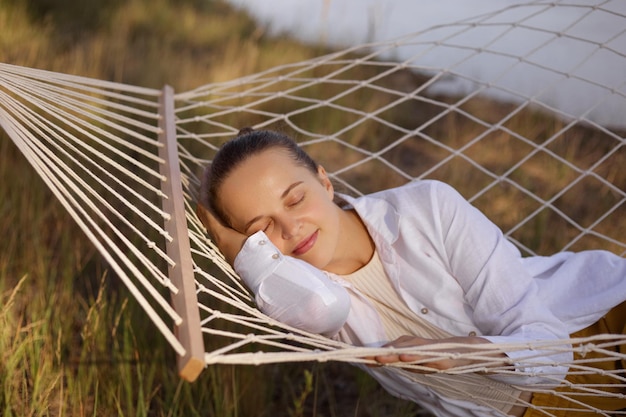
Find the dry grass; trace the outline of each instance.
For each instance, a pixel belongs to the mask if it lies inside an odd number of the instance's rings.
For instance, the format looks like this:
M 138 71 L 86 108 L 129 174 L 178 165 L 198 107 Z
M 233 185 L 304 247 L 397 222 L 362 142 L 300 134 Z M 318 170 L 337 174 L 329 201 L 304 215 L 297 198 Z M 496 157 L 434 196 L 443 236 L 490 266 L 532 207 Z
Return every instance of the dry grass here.
M 191 385 L 178 378 L 174 353 L 116 277 L 109 275 L 105 264 L 5 134 L 0 132 L 0 249 L 0 408 L 5 416 L 289 416 L 312 415 L 340 415 L 373 416 L 392 410 L 416 410 L 416 406 L 399 403 L 350 367 L 338 365 L 280 365 L 260 367 L 211 366 Z M 250 18 L 227 7 L 220 1 L 148 1 L 108 2 L 114 6 L 100 13 L 83 8 L 80 1 L 50 2 L 0 0 L 0 61 L 14 64 L 149 87 L 161 87 L 165 82 L 179 89 L 188 89 L 213 81 L 227 80 L 279 64 L 313 57 L 318 52 L 287 39 L 268 39 Z M 367 407 L 358 404 L 362 396 L 379 399 Z M 334 391 L 338 387 L 352 386 L 344 393 Z M 351 384 L 356 374 L 361 384 Z M 104 2 L 96 1 L 92 7 L 103 6 Z
M 0 358 L 0 407 L 6 416 L 338 416 L 419 415 L 418 407 L 392 399 L 364 374 L 340 364 L 302 364 L 255 367 L 214 366 L 207 369 L 193 385 L 181 381 L 176 374 L 174 353 L 114 276 L 109 278 L 106 266 L 5 135 L 0 133 Z M 81 8 L 81 1 L 0 0 L 0 61 L 160 89 L 166 83 L 181 91 L 205 84 L 232 79 L 284 63 L 300 61 L 320 54 L 318 49 L 301 45 L 286 38 L 271 39 L 245 15 L 234 11 L 220 1 L 129 0 L 109 2 L 97 1 L 92 9 Z M 532 148 L 499 130 L 465 152 L 493 173 L 501 174 L 529 153 Z M 549 198 L 572 179 L 572 172 L 541 153 L 521 165 L 511 176 L 543 198 Z M 596 131 L 583 128 L 572 130 L 550 143 L 549 149 L 582 168 L 591 166 L 610 147 L 610 139 Z M 512 235 L 540 254 L 558 251 L 572 232 L 567 224 L 545 211 Z M 517 190 L 503 185 L 474 202 L 507 231 L 537 207 L 531 202 L 519 198 Z M 586 225 L 596 216 L 598 206 L 613 202 L 610 191 L 590 180 L 583 182 L 554 202 L 559 208 Z M 442 158 L 441 148 L 411 143 L 384 156 L 416 177 Z M 424 132 L 456 149 L 474 138 L 481 128 L 453 113 Z M 446 180 L 470 197 L 488 179 L 461 160 L 454 160 L 429 176 Z M 563 123 L 529 111 L 508 121 L 506 126 L 540 144 L 560 129 Z M 595 171 L 626 190 L 626 153 L 623 148 Z M 352 143 L 371 150 L 380 145 L 372 138 L 393 136 L 393 132 L 363 124 L 350 133 Z M 350 173 L 347 179 L 371 187 L 372 191 L 400 184 L 402 179 L 359 171 Z M 334 131 L 343 121 L 321 111 L 296 121 L 312 131 Z M 486 120 L 499 121 L 510 109 L 475 100 L 464 109 Z M 419 125 L 420 119 L 406 114 L 429 117 L 429 108 L 400 108 L 385 116 L 404 126 Z M 626 236 L 626 224 L 619 214 L 600 224 L 597 229 L 611 236 Z M 332 172 L 338 159 L 349 160 L 352 156 L 328 146 L 321 155 Z M 344 100 L 377 107 L 391 98 L 379 94 L 365 99 L 357 94 Z M 421 82 L 404 73 L 386 81 L 390 83 Z M 590 239 L 581 241 L 574 250 L 607 244 Z M 321 96 L 334 93 L 328 90 L 311 92 Z M 255 122 L 237 120 L 239 125 Z

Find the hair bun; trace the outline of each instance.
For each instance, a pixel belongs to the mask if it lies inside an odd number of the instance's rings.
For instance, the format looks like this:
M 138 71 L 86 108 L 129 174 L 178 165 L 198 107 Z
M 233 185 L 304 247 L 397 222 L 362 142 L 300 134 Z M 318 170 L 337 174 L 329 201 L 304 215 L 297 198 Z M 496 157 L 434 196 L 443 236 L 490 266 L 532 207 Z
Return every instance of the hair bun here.
M 254 129 L 250 127 L 245 127 L 238 131 L 237 137 L 238 136 L 241 136 L 249 134 L 255 131 L 254 130 Z

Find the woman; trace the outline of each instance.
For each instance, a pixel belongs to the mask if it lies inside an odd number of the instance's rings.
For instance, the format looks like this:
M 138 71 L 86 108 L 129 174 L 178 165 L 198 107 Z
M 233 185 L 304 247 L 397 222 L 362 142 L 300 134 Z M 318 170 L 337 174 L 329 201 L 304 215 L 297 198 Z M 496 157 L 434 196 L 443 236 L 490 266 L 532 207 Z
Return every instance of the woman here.
M 238 137 L 222 146 L 206 174 L 198 212 L 210 235 L 255 295 L 259 308 L 271 317 L 303 330 L 322 334 L 356 345 L 406 347 L 446 342 L 460 343 L 459 354 L 478 344 L 560 340 L 608 319 L 612 326 L 605 332 L 624 333 L 626 286 L 626 260 L 607 252 L 560 253 L 554 256 L 523 258 L 497 227 L 447 185 L 436 181 L 420 181 L 360 198 L 336 195 L 326 172 L 286 136 L 273 132 L 244 129 Z M 533 415 L 533 407 L 526 408 L 533 389 L 557 386 L 568 371 L 564 364 L 573 359 L 566 349 L 550 351 L 519 350 L 493 353 L 495 363 L 511 363 L 511 373 L 488 374 L 489 357 L 482 358 L 485 372 L 459 375 L 417 372 L 399 367 L 372 367 L 366 368 L 391 394 L 417 402 L 438 416 L 472 416 Z M 476 360 L 452 357 L 427 363 L 430 368 L 443 370 L 475 364 Z M 381 365 L 419 360 L 419 355 L 387 355 L 372 358 Z M 550 405 L 553 397 L 534 395 L 533 405 Z M 615 409 L 626 407 L 624 400 L 611 406 Z

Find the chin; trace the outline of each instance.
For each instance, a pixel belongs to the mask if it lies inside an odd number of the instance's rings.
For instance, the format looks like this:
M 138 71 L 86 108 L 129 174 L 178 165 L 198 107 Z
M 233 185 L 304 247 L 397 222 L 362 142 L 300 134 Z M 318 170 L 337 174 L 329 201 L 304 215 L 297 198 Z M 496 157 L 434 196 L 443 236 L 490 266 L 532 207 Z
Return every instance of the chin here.
M 329 258 L 328 260 L 324 259 L 325 257 L 320 256 L 316 256 L 312 254 L 306 257 L 307 253 L 305 256 L 300 258 L 304 261 L 308 263 L 317 269 L 326 270 L 326 268 L 330 262 Z

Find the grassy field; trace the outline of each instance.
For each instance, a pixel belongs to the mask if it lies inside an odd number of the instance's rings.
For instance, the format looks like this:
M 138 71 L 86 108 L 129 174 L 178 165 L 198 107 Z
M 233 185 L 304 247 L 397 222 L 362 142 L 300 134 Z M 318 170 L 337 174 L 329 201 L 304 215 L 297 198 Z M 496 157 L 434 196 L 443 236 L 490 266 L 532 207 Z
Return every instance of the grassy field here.
M 420 416 L 419 407 L 387 396 L 367 375 L 342 364 L 302 364 L 259 366 L 211 366 L 191 385 L 177 377 L 174 353 L 116 277 L 110 275 L 103 261 L 4 133 L 0 132 L 0 315 L 0 411 L 5 416 L 361 416 Z M 229 80 L 284 63 L 300 61 L 324 52 L 321 48 L 301 45 L 285 37 L 270 37 L 247 16 L 216 0 L 92 0 L 87 7 L 82 0 L 0 0 L 0 62 L 15 64 L 154 88 L 169 84 L 181 91 L 211 82 Z M 568 227 L 547 213 L 514 237 L 542 254 L 560 249 Z M 571 180 L 568 172 L 560 172 L 538 157 L 513 175 L 540 195 L 549 193 Z M 566 142 L 553 144 L 553 151 L 570 155 L 580 166 L 588 165 L 605 151 L 600 136 L 583 129 L 572 132 Z M 594 217 L 594 207 L 607 198 L 591 184 L 584 183 L 557 203 L 576 218 Z M 517 158 L 510 139 L 501 135 L 489 139 L 491 151 L 480 148 L 473 157 L 497 173 Z M 505 228 L 516 224 L 526 207 L 510 208 L 511 196 L 503 192 L 475 203 Z M 528 125 L 528 135 L 538 141 L 560 128 L 559 122 L 531 112 L 510 122 L 511 130 Z M 470 126 L 451 117 L 427 133 L 434 137 L 445 137 L 451 147 L 459 146 L 475 135 Z M 483 179 L 459 174 L 462 170 L 451 164 L 445 172 L 436 172 L 431 176 L 444 178 L 460 189 L 472 191 Z M 617 152 L 603 174 L 619 187 L 626 189 L 626 154 Z M 390 160 L 402 166 L 407 154 L 421 157 L 424 164 L 438 156 L 423 149 L 405 149 Z M 626 223 L 620 218 L 600 226 L 615 237 L 626 234 Z M 485 102 L 479 104 L 487 119 L 506 109 Z M 366 147 L 365 138 L 355 134 L 355 144 Z M 577 249 L 593 248 L 594 242 L 583 241 Z
M 347 366 L 304 364 L 251 367 L 213 366 L 204 371 L 196 382 L 189 384 L 178 378 L 174 353 L 116 277 L 109 275 L 105 264 L 5 134 L 0 135 L 0 267 L 0 408 L 2 416 L 310 416 L 342 416 L 415 415 L 420 411 L 413 405 L 390 398 L 368 377 Z M 286 38 L 270 38 L 243 13 L 236 12 L 220 1 L 203 0 L 169 1 L 165 0 L 93 1 L 87 7 L 82 1 L 0 0 L 0 62 L 15 64 L 155 88 L 167 83 L 178 90 L 234 78 L 279 64 L 309 58 L 321 52 L 315 48 L 303 46 Z

